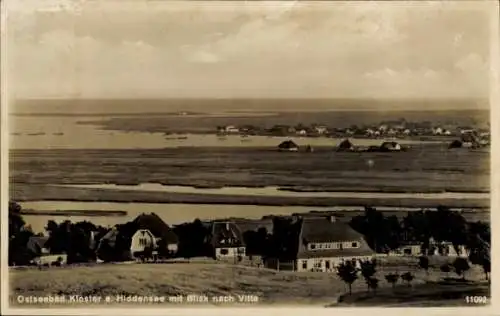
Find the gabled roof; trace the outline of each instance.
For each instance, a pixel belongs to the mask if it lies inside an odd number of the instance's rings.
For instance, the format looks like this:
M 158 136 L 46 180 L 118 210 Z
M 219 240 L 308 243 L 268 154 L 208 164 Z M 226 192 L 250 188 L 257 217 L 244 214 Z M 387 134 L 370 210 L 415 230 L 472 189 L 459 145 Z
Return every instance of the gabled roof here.
M 171 243 L 178 243 L 178 237 L 173 231 L 159 216 L 154 213 L 148 214 L 143 213 L 136 218 L 133 222 L 137 227 L 137 229 L 146 229 L 150 231 L 156 238 L 161 238 Z
M 387 142 L 383 142 L 381 146 L 382 147 L 394 147 L 399 146 L 399 143 L 398 143 L 394 141 L 389 141 Z
M 283 142 L 278 146 L 278 147 L 282 149 L 297 148 L 298 148 L 298 145 L 294 142 L 292 140 L 288 140 Z
M 273 221 L 270 217 L 265 219 L 236 219 L 233 221 L 238 227 L 242 233 L 246 232 L 247 231 L 257 231 L 261 228 L 265 228 L 269 234 L 273 232 Z
M 223 222 L 212 222 L 211 239 L 211 244 L 214 248 L 225 247 L 235 247 L 244 246 L 244 241 L 243 236 L 241 230 L 235 222 L 229 221 Z M 230 243 L 222 243 L 222 240 L 229 239 L 229 238 L 234 241 Z
M 299 237 L 299 244 L 297 258 L 309 258 L 332 257 L 359 256 L 370 256 L 375 253 L 368 245 L 361 234 L 352 229 L 347 223 L 339 222 L 331 222 L 328 218 L 320 217 L 306 217 L 302 219 L 302 225 Z M 318 243 L 351 242 L 357 241 L 359 248 L 339 249 L 321 249 L 309 250 L 306 245 L 311 242 Z
M 342 141 L 338 146 L 339 149 L 349 149 L 353 147 L 353 145 L 350 141 L 349 139 L 346 139 Z
M 42 249 L 45 248 L 47 243 L 49 239 L 49 237 L 43 236 L 34 236 L 30 237 L 27 244 L 27 248 L 32 254 L 36 256 L 40 256 L 42 253 Z

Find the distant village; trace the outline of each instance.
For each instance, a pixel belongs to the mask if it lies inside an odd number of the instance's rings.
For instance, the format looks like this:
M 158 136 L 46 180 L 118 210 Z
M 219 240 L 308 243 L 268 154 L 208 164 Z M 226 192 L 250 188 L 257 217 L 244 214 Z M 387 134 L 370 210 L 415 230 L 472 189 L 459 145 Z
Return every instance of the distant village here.
M 155 214 L 141 214 L 132 221 L 107 228 L 95 225 L 86 221 L 77 223 L 48 221 L 45 233 L 34 234 L 22 220 L 20 204 L 9 202 L 9 266 L 37 266 L 41 268 L 71 264 L 94 264 L 110 262 L 168 262 L 173 263 L 177 260 L 205 260 L 273 269 L 295 271 L 338 272 L 338 268 L 348 263 L 355 267 L 380 257 L 417 257 L 442 256 L 458 258 L 483 266 L 488 277 L 490 261 L 490 227 L 488 223 L 467 221 L 459 212 L 442 207 L 432 211 L 409 212 L 402 218 L 387 216 L 373 208 L 366 206 L 364 214 L 351 217 L 338 216 L 333 212 L 315 212 L 295 214 L 288 216 L 266 216 L 257 220 L 236 218 L 206 221 L 197 220 L 171 227 Z
M 460 126 L 449 124 L 435 125 L 431 122 L 426 121 L 422 122 L 409 122 L 404 119 L 393 121 L 384 121 L 378 124 L 366 125 L 361 126 L 353 125 L 349 127 L 341 128 L 336 128 L 319 124 L 313 124 L 308 126 L 300 124 L 294 126 L 286 125 L 276 125 L 269 128 L 264 128 L 251 125 L 235 126 L 237 125 L 217 126 L 217 134 L 263 135 L 282 136 L 327 137 L 352 137 L 356 136 L 363 137 L 398 137 L 402 138 L 412 136 L 459 136 L 463 134 L 474 133 L 482 137 L 489 136 L 489 128 L 477 128 L 469 126 Z
M 471 148 L 475 148 L 486 147 L 490 145 L 490 132 L 489 128 L 476 128 L 469 126 L 456 126 L 448 124 L 440 126 L 434 125 L 430 122 L 410 122 L 403 119 L 396 121 L 389 121 L 378 124 L 363 126 L 354 126 L 343 128 L 335 128 L 324 125 L 314 124 L 307 126 L 300 124 L 295 126 L 283 125 L 276 125 L 269 128 L 263 128 L 251 125 L 235 126 L 237 125 L 217 126 L 216 132 L 222 140 L 226 135 L 239 135 L 244 138 L 250 136 L 293 137 L 316 137 L 345 138 L 348 142 L 348 138 L 381 139 L 405 139 L 434 140 L 438 139 L 450 142 L 450 148 L 466 147 Z M 291 140 L 279 146 L 281 150 L 297 151 L 298 147 Z M 394 142 L 389 142 L 381 147 L 400 149 L 401 146 Z M 347 142 L 341 149 L 346 149 Z M 371 150 L 376 150 L 376 148 L 371 148 Z

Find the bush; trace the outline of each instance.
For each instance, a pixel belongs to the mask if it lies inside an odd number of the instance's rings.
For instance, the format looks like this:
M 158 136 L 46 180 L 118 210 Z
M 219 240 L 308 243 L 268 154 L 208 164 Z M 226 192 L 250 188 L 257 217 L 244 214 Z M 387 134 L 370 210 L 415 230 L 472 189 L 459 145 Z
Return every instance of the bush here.
M 385 275 L 385 280 L 386 278 L 387 282 L 391 284 L 393 288 L 394 288 L 396 284 L 399 279 L 400 276 L 399 275 L 395 273 L 393 273 Z
M 470 266 L 467 259 L 463 258 L 458 258 L 453 262 L 453 266 L 455 271 L 458 276 L 462 276 L 462 279 L 465 280 L 465 272 L 469 270 L 470 268 Z
M 447 278 L 448 276 L 448 275 L 451 270 L 451 266 L 447 263 L 444 264 L 440 266 L 440 270 L 445 273 L 446 273 Z
M 402 273 L 401 277 L 406 283 L 407 281 L 407 283 L 410 288 L 411 285 L 412 280 L 413 282 L 414 277 L 412 273 L 411 272 L 407 272 L 403 274 Z

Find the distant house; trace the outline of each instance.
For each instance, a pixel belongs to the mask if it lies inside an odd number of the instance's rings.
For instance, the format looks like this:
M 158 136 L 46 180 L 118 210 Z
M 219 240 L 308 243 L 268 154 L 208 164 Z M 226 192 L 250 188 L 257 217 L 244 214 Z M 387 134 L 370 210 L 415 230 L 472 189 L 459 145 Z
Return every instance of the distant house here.
M 443 135 L 449 136 L 452 135 L 451 131 L 449 130 L 444 130 Z
M 217 221 L 212 223 L 212 226 L 210 236 L 210 241 L 213 251 L 214 258 L 218 260 L 228 260 L 241 261 L 245 255 L 246 250 L 241 230 L 235 222 L 231 221 L 223 221 L 219 222 Z
M 397 130 L 396 130 L 392 128 L 390 128 L 387 132 L 387 133 L 389 136 L 393 136 L 397 134 Z
M 279 151 L 297 151 L 299 150 L 299 146 L 291 140 L 289 140 L 282 142 L 278 147 Z
M 315 126 L 314 129 L 317 134 L 322 135 L 327 134 L 328 132 L 328 128 L 326 126 L 320 125 L 319 126 Z
M 224 129 L 226 133 L 239 133 L 240 129 L 233 125 L 229 125 L 224 127 L 226 128 Z
M 295 133 L 300 136 L 307 136 L 307 130 L 305 129 L 298 129 L 300 130 L 296 130 Z
M 391 256 L 418 256 L 422 254 L 422 244 L 420 243 L 410 243 L 403 245 L 393 250 L 389 251 L 388 255 Z
M 354 145 L 348 140 L 350 139 L 344 139 L 337 147 L 337 151 L 352 151 L 354 149 Z
M 383 151 L 401 151 L 402 149 L 401 145 L 399 143 L 392 141 L 394 142 L 385 142 L 380 146 L 380 150 Z
M 455 148 L 462 148 L 463 146 L 463 142 L 459 140 L 455 140 L 451 142 L 448 148 L 452 149 Z
M 365 134 L 368 136 L 375 136 L 375 130 L 371 129 L 372 128 L 368 128 L 367 130 L 366 128 Z
M 27 245 L 27 249 L 31 256 L 33 256 L 32 263 L 39 265 L 62 265 L 67 263 L 67 254 L 51 254 L 47 244 L 49 237 L 43 236 L 33 236 L 29 238 Z
M 441 127 L 437 127 L 435 128 L 434 128 L 432 132 L 433 132 L 434 135 L 442 135 L 444 131 L 443 130 Z
M 341 222 L 337 222 L 334 216 L 328 218 L 322 217 L 306 217 L 302 219 L 302 224 L 298 242 L 298 247 L 296 265 L 296 271 L 310 271 L 333 272 L 340 263 L 350 261 L 358 265 L 360 260 L 369 260 L 376 254 L 368 245 L 361 234 L 352 229 L 347 223 Z
M 384 124 L 383 124 L 379 126 L 378 129 L 380 132 L 384 132 L 387 131 L 388 127 L 389 129 L 388 125 Z

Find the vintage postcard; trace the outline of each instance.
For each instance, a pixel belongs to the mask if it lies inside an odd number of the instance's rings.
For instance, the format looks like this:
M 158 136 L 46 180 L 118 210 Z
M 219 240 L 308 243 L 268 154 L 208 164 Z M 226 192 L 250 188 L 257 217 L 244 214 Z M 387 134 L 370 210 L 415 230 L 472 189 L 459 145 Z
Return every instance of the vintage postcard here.
M 431 313 L 488 315 L 493 313 L 492 230 L 496 197 L 492 134 L 499 132 L 493 116 L 498 87 L 498 3 L 494 1 L 357 1 L 353 2 L 257 1 L 23 1 L 3 2 L 2 31 L 2 315 L 107 314 L 233 314 L 278 313 L 277 306 L 290 315 L 308 307 L 312 313 L 353 312 L 389 314 L 393 313 Z

